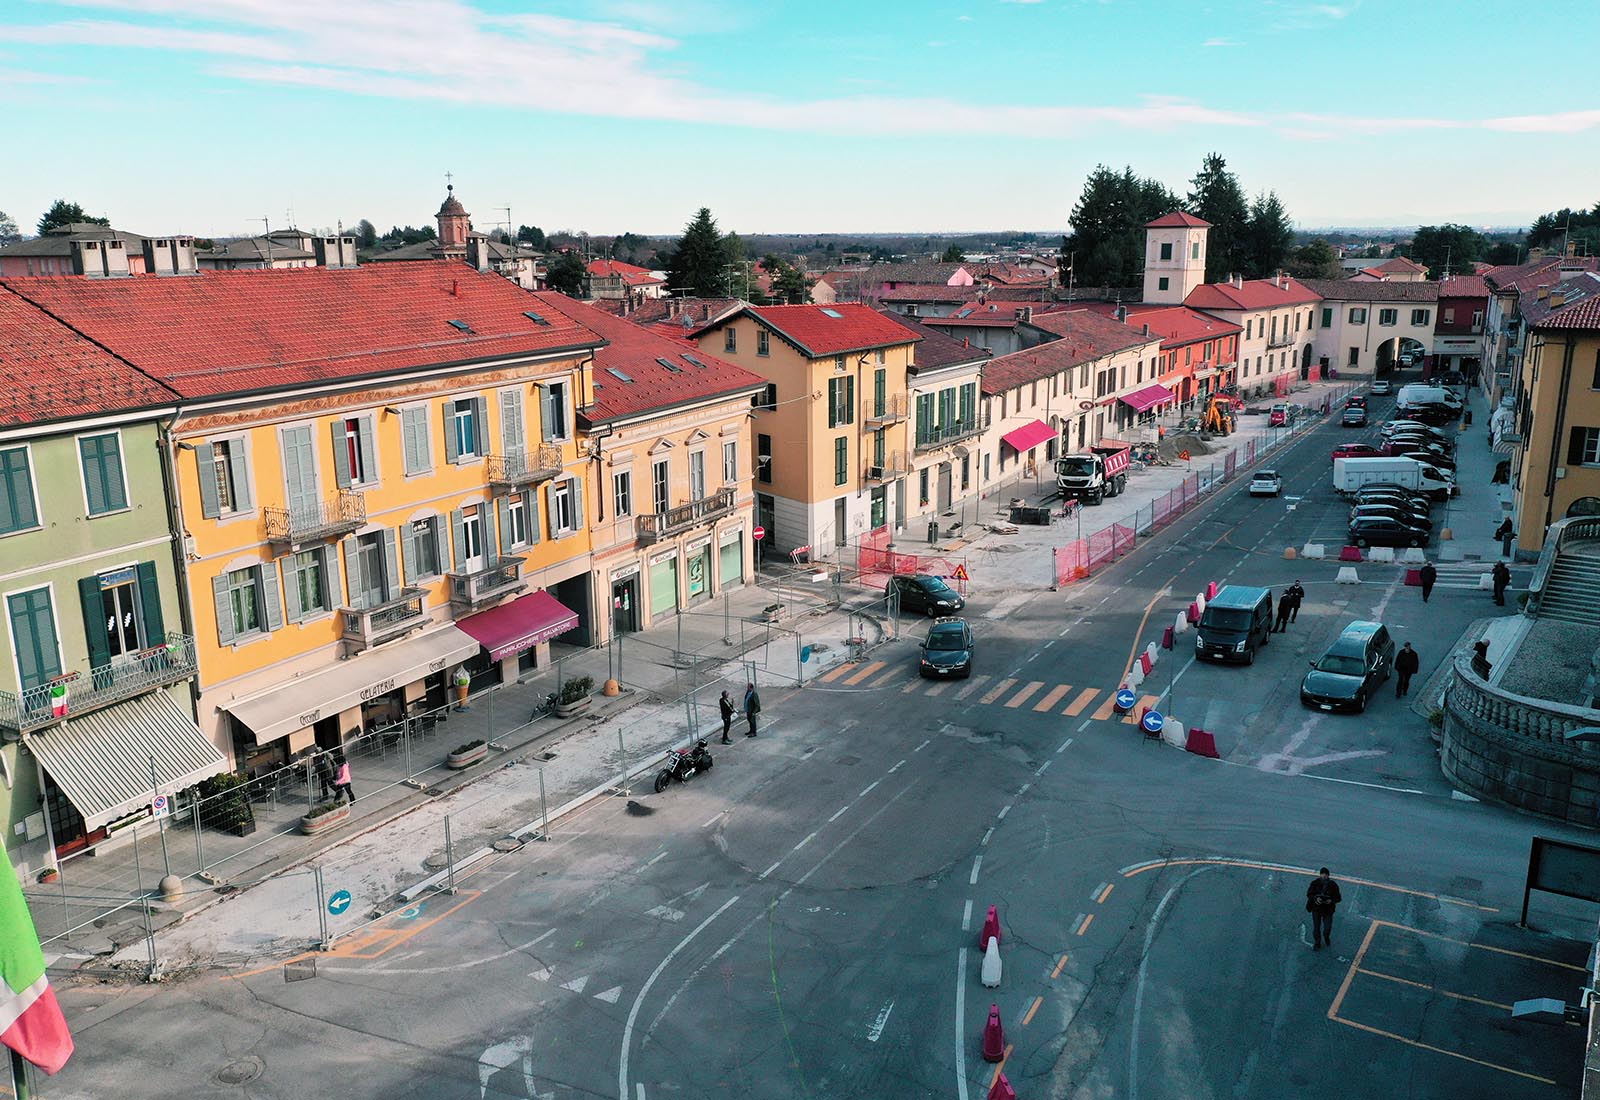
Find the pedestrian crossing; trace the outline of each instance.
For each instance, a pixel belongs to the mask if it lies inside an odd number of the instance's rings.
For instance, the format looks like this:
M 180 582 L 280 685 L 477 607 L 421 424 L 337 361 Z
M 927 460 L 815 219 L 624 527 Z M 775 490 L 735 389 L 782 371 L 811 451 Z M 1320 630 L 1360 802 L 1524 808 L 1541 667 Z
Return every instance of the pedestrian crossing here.
M 813 682 L 831 685 L 836 689 L 889 690 L 935 697 L 951 695 L 955 700 L 1019 711 L 1075 717 L 1088 713 L 1089 720 L 1103 721 L 1119 717 L 1127 724 L 1135 724 L 1144 710 L 1156 706 L 1157 695 L 1142 695 L 1127 715 L 1116 714 L 1114 689 L 978 674 L 963 680 L 931 680 L 920 677 L 916 668 L 901 662 L 847 662 L 827 671 Z

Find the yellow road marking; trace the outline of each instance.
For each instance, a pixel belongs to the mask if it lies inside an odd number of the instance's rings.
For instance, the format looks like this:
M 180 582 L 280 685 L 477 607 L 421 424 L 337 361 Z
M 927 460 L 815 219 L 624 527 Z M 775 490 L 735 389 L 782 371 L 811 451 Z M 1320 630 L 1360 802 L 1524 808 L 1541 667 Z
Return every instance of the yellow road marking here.
M 998 1078 L 1010 1056 L 1014 1048 L 1014 1044 L 1007 1044 L 1000 1061 L 996 1064 L 992 1074 L 989 1089 L 993 1090 L 995 1082 Z
M 1042 996 L 1038 996 L 1029 1008 L 1022 1021 L 1022 1026 L 1028 1026 L 1042 1003 Z
M 326 951 L 304 952 L 263 967 L 224 976 L 224 980 L 237 980 L 277 970 L 290 963 L 311 958 L 347 958 L 367 960 L 379 958 L 482 896 L 482 891 L 466 892 L 460 901 L 426 921 L 417 921 L 403 929 L 373 929 L 358 939 L 353 938 Z M 371 952 L 364 950 L 381 939 L 385 941 L 379 949 Z M 394 914 L 388 914 L 384 919 L 389 919 Z
M 1112 717 L 1115 709 L 1115 692 L 1111 692 L 1090 717 L 1095 721 L 1103 721 Z
M 1085 916 L 1076 930 L 1076 935 L 1080 937 L 1084 935 L 1094 918 L 1092 913 Z
M 1147 709 L 1153 709 L 1159 700 L 1159 695 L 1143 695 L 1138 700 L 1135 705 L 1122 720 L 1126 724 L 1140 724 L 1143 712 Z
M 821 682 L 832 682 L 858 666 L 853 661 L 842 664 L 822 675 Z
M 1092 688 L 1085 688 L 1077 697 L 1062 713 L 1068 716 L 1076 716 L 1083 711 L 1098 693 L 1098 689 Z
M 1060 958 L 1050 975 L 1052 979 L 1057 978 L 1064 968 L 1069 959 L 1069 954 L 1064 953 Z
M 995 687 L 981 697 L 980 703 L 984 705 L 991 704 L 1015 684 L 1017 680 L 1008 678 L 1003 680 Z
M 876 688 L 883 687 L 895 679 L 903 674 L 904 670 L 899 667 L 891 668 L 891 669 L 872 683 L 869 687 Z
M 1016 708 L 1022 705 L 1035 693 L 1045 685 L 1043 681 L 1032 681 L 1003 705 L 1007 708 Z
M 1115 884 L 1107 884 L 1101 892 L 1094 899 L 1098 905 L 1103 903 L 1113 890 Z
M 855 686 L 886 666 L 886 661 L 875 661 L 844 681 L 847 686 Z
M 947 690 L 955 681 L 945 680 L 934 683 L 925 694 L 931 696 L 938 696 Z
M 1376 923 L 1422 936 L 1477 949 L 1515 957 L 1588 974 L 1589 967 L 1567 963 L 1562 961 L 1483 944 L 1470 942 L 1392 922 L 1379 920 Z
M 1257 861 L 1221 858 L 1192 858 L 1167 860 L 1124 871 L 1124 877 L 1132 877 L 1139 874 L 1172 866 L 1192 866 L 1196 865 L 1233 866 L 1297 875 L 1309 878 L 1315 877 L 1316 872 Z M 1428 892 L 1410 889 L 1370 880 L 1341 876 L 1340 881 L 1428 899 L 1486 912 L 1500 912 L 1497 908 Z M 1585 967 L 1570 967 L 1585 972 Z M 1404 928 L 1408 926 L 1395 925 Z
M 1432 985 L 1368 969 L 1363 968 L 1357 972 L 1363 975 L 1435 993 L 1449 998 L 1473 1003 L 1510 1012 L 1514 1007 L 1510 1004 L 1500 1003 L 1469 995 L 1444 990 Z
M 979 675 L 972 678 L 962 689 L 957 695 L 957 699 L 964 699 L 974 692 L 991 679 L 990 675 Z
M 1336 1019 L 1338 1011 L 1345 997 L 1376 932 L 1379 922 L 1371 921 L 1355 956 L 1327 1013 L 1329 1019 Z
M 1553 1086 L 1558 1083 L 1554 1080 L 1473 1057 L 1340 1017 L 1330 1015 L 1331 1021 L 1376 1035 L 1395 1040 L 1410 1046 L 1456 1058 L 1488 1068 L 1495 1069 L 1513 1075 Z
M 1062 684 L 1053 689 L 1032 707 L 1035 712 L 1042 712 L 1051 710 L 1071 689 L 1071 685 Z

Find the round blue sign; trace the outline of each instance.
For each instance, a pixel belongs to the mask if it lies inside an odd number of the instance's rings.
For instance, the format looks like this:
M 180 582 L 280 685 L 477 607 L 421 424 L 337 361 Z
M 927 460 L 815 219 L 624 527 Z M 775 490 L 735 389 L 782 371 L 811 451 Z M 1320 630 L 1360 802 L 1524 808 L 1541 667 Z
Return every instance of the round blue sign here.
M 801 654 L 801 662 L 809 662 L 812 655 L 812 650 L 811 646 L 807 645 L 802 647 Z
M 1130 710 L 1134 705 L 1136 699 L 1135 692 L 1125 688 L 1118 691 L 1115 696 L 1115 704 L 1117 708 L 1126 711 Z
M 1165 718 L 1158 711 L 1150 710 L 1143 716 L 1142 723 L 1144 730 L 1152 734 L 1159 733 L 1163 730 Z
M 328 900 L 327 907 L 330 914 L 337 915 L 341 914 L 348 909 L 352 902 L 352 894 L 347 890 L 342 889 L 333 893 Z

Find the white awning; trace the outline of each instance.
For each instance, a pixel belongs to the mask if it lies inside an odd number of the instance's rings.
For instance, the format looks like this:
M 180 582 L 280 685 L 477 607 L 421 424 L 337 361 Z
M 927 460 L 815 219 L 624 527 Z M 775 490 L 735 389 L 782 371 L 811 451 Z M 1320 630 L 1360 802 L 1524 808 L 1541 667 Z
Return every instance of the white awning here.
M 128 701 L 69 719 L 64 725 L 29 734 L 24 742 L 92 831 L 149 803 L 156 791 L 168 795 L 228 769 L 225 758 L 166 691 L 154 691 Z M 153 759 L 155 788 L 151 785 Z
M 329 668 L 278 685 L 266 691 L 223 705 L 224 709 L 254 732 L 257 744 L 267 744 L 321 720 L 447 668 L 478 651 L 480 643 L 452 624 L 434 631 L 369 650 Z

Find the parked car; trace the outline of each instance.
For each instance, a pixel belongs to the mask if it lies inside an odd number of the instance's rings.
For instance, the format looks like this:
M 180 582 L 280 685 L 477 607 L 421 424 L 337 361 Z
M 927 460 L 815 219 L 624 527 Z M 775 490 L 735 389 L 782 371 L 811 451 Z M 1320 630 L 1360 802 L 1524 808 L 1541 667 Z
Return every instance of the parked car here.
M 974 645 L 973 634 L 966 620 L 958 617 L 943 617 L 935 619 L 920 647 L 919 675 L 923 677 L 936 677 L 951 676 L 970 677 Z
M 1260 470 L 1253 475 L 1248 488 L 1249 495 L 1254 496 L 1266 495 L 1277 496 L 1281 492 L 1282 484 L 1281 478 L 1275 470 Z
M 1437 448 L 1441 453 L 1448 454 L 1454 452 L 1454 443 L 1447 437 L 1435 432 L 1413 429 L 1406 429 L 1387 436 L 1386 441 L 1390 443 L 1410 443 L 1420 445 L 1426 448 Z
M 1375 396 L 1384 396 L 1392 394 L 1393 390 L 1391 383 L 1386 379 L 1377 379 L 1370 384 L 1370 393 Z
M 1379 516 L 1363 516 L 1349 520 L 1348 536 L 1351 544 L 1360 547 L 1375 545 L 1397 547 L 1419 547 L 1428 546 L 1432 532 L 1395 518 Z
M 889 582 L 888 590 L 898 596 L 900 610 L 907 612 L 914 612 L 936 616 L 945 615 L 963 610 L 965 606 L 964 598 L 939 577 L 924 575 L 895 575 Z
M 1365 518 L 1386 518 L 1393 519 L 1417 529 L 1431 534 L 1432 526 L 1427 509 L 1421 509 L 1404 503 L 1367 501 L 1358 503 L 1352 507 L 1349 518 L 1351 522 Z
M 1341 425 L 1345 427 L 1367 427 L 1368 419 L 1367 409 L 1363 406 L 1352 406 L 1345 409 L 1341 418 Z
M 1431 503 L 1431 497 L 1425 493 L 1396 482 L 1384 482 L 1378 481 L 1364 484 L 1352 495 L 1356 499 L 1368 494 L 1378 495 L 1382 494 L 1391 495 L 1397 495 L 1424 503 Z
M 1361 714 L 1372 695 L 1392 671 L 1395 655 L 1395 643 L 1383 623 L 1357 620 L 1348 625 L 1324 654 L 1312 664 L 1300 687 L 1300 698 L 1303 705 L 1325 711 L 1349 709 Z
M 1342 458 L 1371 457 L 1381 457 L 1385 454 L 1380 448 L 1367 444 L 1350 442 L 1341 444 L 1332 451 L 1331 458 L 1335 460 Z
M 1403 417 L 1389 420 L 1380 426 L 1380 434 L 1386 436 L 1392 435 L 1401 431 L 1416 429 L 1430 432 L 1436 430 L 1420 421 Z
M 1379 490 L 1364 488 L 1352 498 L 1354 505 L 1371 504 L 1391 504 L 1403 506 L 1425 517 L 1429 512 L 1430 503 L 1426 498 L 1401 490 Z
M 1412 458 L 1432 466 L 1453 478 L 1456 465 L 1455 461 L 1439 453 L 1437 449 L 1390 445 L 1385 452 L 1396 456 Z

